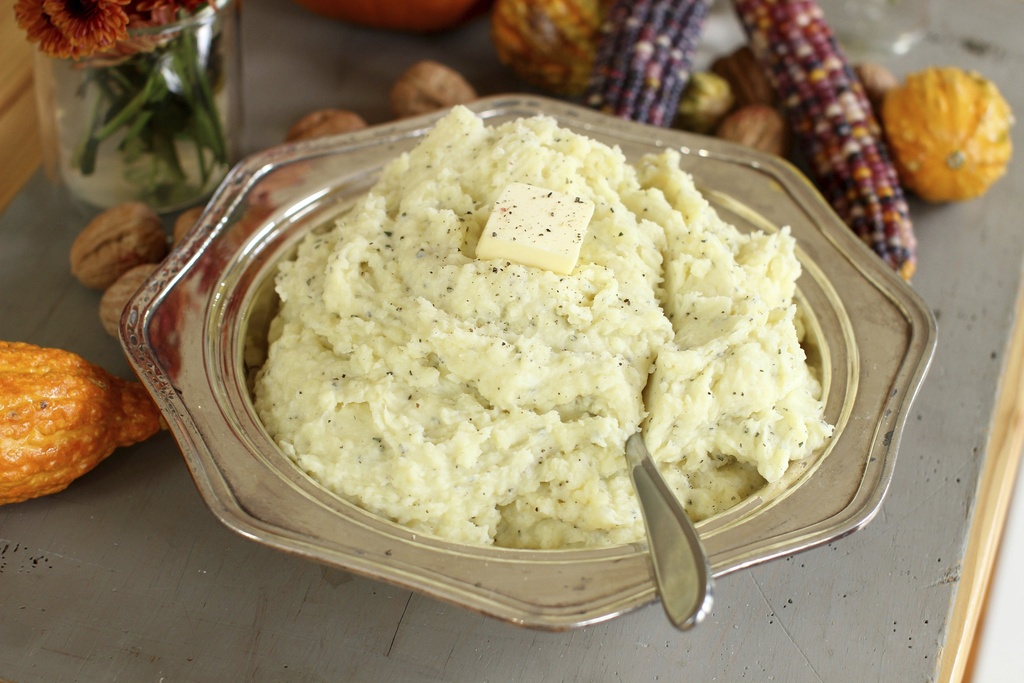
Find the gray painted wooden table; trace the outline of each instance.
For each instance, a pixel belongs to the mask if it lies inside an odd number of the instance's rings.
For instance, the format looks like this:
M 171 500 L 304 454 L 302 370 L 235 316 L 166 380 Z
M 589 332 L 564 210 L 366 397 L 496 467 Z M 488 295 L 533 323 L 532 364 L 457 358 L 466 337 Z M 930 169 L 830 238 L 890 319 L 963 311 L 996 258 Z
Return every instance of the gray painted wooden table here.
M 923 681 L 936 679 L 943 651 L 964 650 L 950 621 L 962 573 L 973 560 L 965 552 L 1021 279 L 1023 174 L 1016 167 L 983 200 L 951 206 L 913 205 L 920 244 L 920 267 L 914 283 L 939 319 L 939 345 L 932 369 L 911 415 L 884 508 L 865 529 L 825 546 L 722 578 L 714 609 L 708 621 L 690 633 L 675 632 L 657 604 L 600 625 L 563 633 L 535 632 L 500 623 L 409 592 L 269 550 L 224 528 L 202 503 L 174 441 L 165 434 L 114 455 L 62 494 L 0 508 L 0 678 L 16 681 L 174 681 L 298 680 L 449 681 L 520 680 L 586 681 L 639 680 Z M 322 106 L 354 109 L 373 123 L 388 120 L 386 87 L 417 59 L 434 58 L 459 68 L 486 95 L 519 88 L 493 56 L 485 20 L 438 36 L 409 36 L 362 30 L 318 19 L 281 0 L 247 0 L 244 10 L 248 150 L 275 144 L 299 115 Z M 69 349 L 126 376 L 129 372 L 118 345 L 104 333 L 96 315 L 98 294 L 80 287 L 68 273 L 66 253 L 73 236 L 90 216 L 38 173 L 0 217 L 0 337 Z M 997 82 L 1016 111 L 1024 112 L 1024 55 L 1016 36 L 1024 20 L 1024 3 L 1009 0 L 963 3 L 936 1 L 928 38 L 918 49 L 889 63 L 900 74 L 937 62 L 974 67 Z

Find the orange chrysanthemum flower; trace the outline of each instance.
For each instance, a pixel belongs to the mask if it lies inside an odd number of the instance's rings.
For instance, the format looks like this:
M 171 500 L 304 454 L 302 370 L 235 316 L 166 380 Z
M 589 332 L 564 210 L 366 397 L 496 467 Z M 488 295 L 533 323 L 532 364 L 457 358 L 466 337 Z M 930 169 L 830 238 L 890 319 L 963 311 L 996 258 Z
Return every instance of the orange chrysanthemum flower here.
M 176 19 L 179 11 L 191 13 L 204 4 L 207 0 L 15 0 L 15 14 L 18 24 L 26 33 L 29 40 L 38 44 L 44 53 L 59 58 L 81 58 L 110 51 L 127 38 L 129 26 L 149 26 L 166 24 Z
M 160 25 L 177 18 L 180 11 L 186 14 L 193 13 L 207 2 L 207 0 L 130 0 L 125 10 L 133 19 L 138 18 L 145 21 L 147 25 Z
M 43 0 L 43 9 L 54 26 L 74 45 L 87 54 L 104 51 L 111 48 L 120 40 L 127 37 L 128 16 L 122 7 L 129 0 Z
M 25 31 L 30 42 L 38 43 L 42 51 L 49 55 L 60 58 L 79 57 L 82 53 L 52 22 L 43 9 L 43 0 L 17 0 L 14 7 L 15 15 L 18 25 Z
M 175 0 L 131 0 L 129 11 L 134 14 L 144 14 L 152 12 L 154 10 L 163 8 L 173 10 L 178 10 L 179 3 Z

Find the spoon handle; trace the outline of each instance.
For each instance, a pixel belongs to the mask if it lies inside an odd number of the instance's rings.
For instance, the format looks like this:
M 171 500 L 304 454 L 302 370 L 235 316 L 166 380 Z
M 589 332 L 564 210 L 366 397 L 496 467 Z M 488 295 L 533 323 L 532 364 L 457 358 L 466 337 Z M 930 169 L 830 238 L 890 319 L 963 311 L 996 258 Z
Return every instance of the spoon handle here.
M 650 559 L 654 570 L 655 580 L 666 613 L 676 627 L 687 630 L 700 623 L 710 611 L 713 599 L 713 579 L 708 561 L 695 528 L 676 497 L 668 487 L 647 450 L 640 433 L 628 437 L 626 451 L 632 481 L 639 500 L 648 537 Z

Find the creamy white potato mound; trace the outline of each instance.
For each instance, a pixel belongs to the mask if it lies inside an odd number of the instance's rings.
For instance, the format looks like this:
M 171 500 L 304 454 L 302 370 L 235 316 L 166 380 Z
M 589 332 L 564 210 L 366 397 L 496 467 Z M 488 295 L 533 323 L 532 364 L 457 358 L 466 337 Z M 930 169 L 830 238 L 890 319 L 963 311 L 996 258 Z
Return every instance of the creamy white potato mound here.
M 743 234 L 721 220 L 679 166 L 679 153 L 669 150 L 630 166 L 621 152 L 534 116 L 491 128 L 461 106 L 442 119 L 414 150 L 389 163 L 375 187 L 329 231 L 305 238 L 294 260 L 281 265 L 276 284 L 283 305 L 271 329 L 269 355 L 255 385 L 256 408 L 270 434 L 295 463 L 323 486 L 361 507 L 423 533 L 465 543 L 544 548 L 625 543 L 643 538 L 643 523 L 626 468 L 624 441 L 643 423 L 650 450 L 694 520 L 727 509 L 824 444 L 832 428 L 822 420 L 821 386 L 805 361 L 793 297 L 800 268 L 789 232 Z M 475 245 L 497 196 L 514 181 L 580 196 L 597 204 L 575 268 L 570 277 L 501 260 L 476 260 Z

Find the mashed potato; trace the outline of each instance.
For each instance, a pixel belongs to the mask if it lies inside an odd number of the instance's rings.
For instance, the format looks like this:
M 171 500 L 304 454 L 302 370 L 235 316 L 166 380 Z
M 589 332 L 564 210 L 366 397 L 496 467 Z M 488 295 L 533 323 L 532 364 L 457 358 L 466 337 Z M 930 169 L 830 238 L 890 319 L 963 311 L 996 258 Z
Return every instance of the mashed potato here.
M 548 548 L 632 542 L 644 537 L 643 523 L 626 468 L 623 442 L 643 424 L 648 447 L 694 520 L 728 508 L 824 444 L 832 428 L 822 420 L 821 386 L 805 362 L 793 298 L 800 269 L 789 232 L 743 234 L 719 218 L 679 166 L 679 153 L 670 150 L 629 165 L 621 151 L 559 127 L 547 117 L 531 117 L 490 128 L 466 108 L 454 108 L 414 150 L 389 163 L 376 186 L 329 230 L 305 238 L 294 260 L 282 264 L 275 284 L 283 305 L 271 328 L 269 354 L 255 385 L 256 408 L 270 434 L 295 463 L 323 486 L 366 509 L 421 532 L 465 543 Z M 503 260 L 476 260 L 475 246 L 495 198 L 514 181 L 581 196 L 597 205 L 575 268 L 569 277 Z

